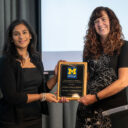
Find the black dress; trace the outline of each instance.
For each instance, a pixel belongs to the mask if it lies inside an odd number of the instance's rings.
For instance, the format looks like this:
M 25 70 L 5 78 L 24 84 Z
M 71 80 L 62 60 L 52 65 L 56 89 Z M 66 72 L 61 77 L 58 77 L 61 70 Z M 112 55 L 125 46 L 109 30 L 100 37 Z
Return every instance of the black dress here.
M 128 67 L 128 44 L 126 43 L 122 46 L 121 50 L 120 55 L 116 55 L 111 56 L 103 54 L 96 60 L 89 59 L 84 61 L 88 62 L 89 79 L 87 85 L 87 93 L 90 94 L 94 94 L 100 91 L 108 86 L 116 80 L 118 79 L 118 68 L 124 67 Z M 77 112 L 76 124 L 76 128 L 113 128 L 114 126 L 114 125 L 110 117 L 111 116 L 103 116 L 102 113 L 103 111 L 120 106 L 125 105 L 127 104 L 126 89 L 122 90 L 122 91 L 115 95 L 100 101 L 88 106 L 82 105 L 84 104 L 79 104 Z M 124 126 L 128 126 L 128 124 L 126 121 L 127 125 Z M 128 115 L 127 118 L 128 120 Z
M 32 103 L 25 104 L 22 106 L 23 116 L 23 121 L 22 123 L 24 128 L 42 128 L 42 121 L 41 110 L 40 101 L 36 101 L 34 102 L 30 102 Z M 38 93 L 38 89 L 40 86 L 42 81 L 42 77 L 38 69 L 36 68 L 23 68 L 22 71 L 22 84 L 24 88 L 24 93 L 29 94 L 36 94 Z
M 21 68 L 21 66 L 20 62 L 16 61 L 12 56 L 2 56 L 2 63 L 0 75 L 0 87 L 2 91 L 3 95 L 3 97 L 0 101 L 0 128 L 27 128 L 31 127 L 36 128 L 42 128 L 41 115 L 41 113 L 46 114 L 48 114 L 48 109 L 47 102 L 43 102 L 37 101 L 27 104 L 27 95 L 28 93 L 33 94 L 37 93 L 48 92 L 49 90 L 44 79 L 43 71 L 43 65 L 39 55 L 35 54 L 34 54 L 30 56 L 31 58 L 31 62 L 37 67 L 35 68 L 29 68 L 31 69 L 25 68 Z

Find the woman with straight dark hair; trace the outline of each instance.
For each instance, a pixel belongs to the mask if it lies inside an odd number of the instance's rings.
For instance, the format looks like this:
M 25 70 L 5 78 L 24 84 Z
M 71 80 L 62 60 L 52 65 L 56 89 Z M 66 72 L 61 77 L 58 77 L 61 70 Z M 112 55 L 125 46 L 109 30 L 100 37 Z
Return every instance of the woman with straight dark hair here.
M 42 113 L 48 114 L 47 104 L 46 101 L 51 102 L 58 102 L 55 95 L 47 92 L 52 89 L 56 83 L 57 79 L 57 66 L 55 69 L 55 74 L 51 79 L 46 82 L 45 83 L 44 78 L 43 71 L 44 71 L 41 58 L 39 54 L 36 50 L 36 44 L 37 42 L 36 35 L 32 28 L 26 21 L 22 20 L 16 20 L 12 22 L 7 31 L 6 40 L 2 59 L 1 57 L 2 63 L 2 68 L 0 82 L 1 82 L 0 87 L 2 91 L 3 95 L 3 97 L 0 101 L 0 128 L 42 128 Z
M 126 88 L 128 85 L 128 42 L 124 40 L 123 41 L 123 36 L 120 24 L 118 19 L 115 14 L 110 8 L 106 7 L 98 7 L 93 11 L 88 24 L 88 29 L 86 34 L 84 43 L 83 60 L 88 63 L 88 74 L 87 91 L 87 95 L 86 95 L 78 100 L 79 104 L 77 112 L 76 124 L 76 128 L 127 128 L 128 126 L 128 110 L 126 110 L 122 115 L 121 113 L 121 118 L 115 116 L 115 118 L 111 118 L 109 114 L 105 115 L 104 111 L 114 108 L 122 106 L 125 110 L 125 106 L 127 103 Z

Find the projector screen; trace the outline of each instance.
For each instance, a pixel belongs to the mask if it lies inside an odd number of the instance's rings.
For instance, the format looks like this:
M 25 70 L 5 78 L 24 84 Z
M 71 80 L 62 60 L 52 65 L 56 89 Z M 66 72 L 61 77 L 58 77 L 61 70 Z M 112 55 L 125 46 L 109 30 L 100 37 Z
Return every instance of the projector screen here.
M 65 60 L 73 62 L 81 62 L 82 60 L 82 53 L 84 44 L 83 41 L 87 28 L 88 21 L 92 12 L 96 7 L 101 6 L 105 6 L 110 8 L 114 11 L 118 18 L 122 27 L 123 33 L 125 37 L 126 40 L 128 40 L 128 18 L 127 14 L 128 10 L 128 0 L 122 0 L 124 1 L 116 0 L 41 0 L 41 22 L 42 50 L 42 57 L 45 71 L 53 71 L 56 64 L 57 64 L 58 60 Z

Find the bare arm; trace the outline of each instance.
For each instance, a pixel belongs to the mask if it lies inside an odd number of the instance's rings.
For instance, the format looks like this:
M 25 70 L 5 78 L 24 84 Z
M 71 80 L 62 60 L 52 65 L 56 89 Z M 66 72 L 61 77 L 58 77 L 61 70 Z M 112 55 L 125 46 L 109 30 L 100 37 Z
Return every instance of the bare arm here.
M 98 97 L 101 99 L 103 99 L 116 94 L 122 90 L 126 87 L 128 86 L 128 68 L 119 68 L 118 73 L 118 80 L 117 80 L 110 85 L 109 86 L 98 93 Z
M 100 100 L 101 100 L 116 94 L 128 86 L 128 68 L 119 68 L 118 73 L 118 79 L 115 81 L 110 85 L 104 89 L 97 93 L 98 96 Z M 92 104 L 96 102 L 97 100 L 95 96 L 96 95 L 89 95 L 91 94 L 87 95 L 79 99 L 78 101 L 86 105 Z
M 27 103 L 30 103 L 36 101 L 41 100 L 41 95 L 39 94 L 27 94 L 28 99 L 27 97 Z
M 57 82 L 58 74 L 59 62 L 67 62 L 64 60 L 59 60 L 56 66 L 55 65 L 54 73 L 55 71 L 55 75 L 47 81 L 47 85 L 49 89 L 51 89 L 55 86 Z
M 58 67 L 59 61 L 55 68 L 55 75 L 47 81 L 47 86 L 50 90 L 51 89 L 56 85 L 57 81 L 58 69 Z M 28 103 L 29 103 L 40 100 L 42 99 L 42 95 L 40 94 L 27 94 L 28 99 L 27 102 Z M 46 93 L 46 101 L 51 102 L 56 102 L 56 103 L 59 101 L 57 100 L 55 95 L 50 93 Z
M 47 81 L 47 85 L 49 89 L 51 89 L 56 85 L 57 81 L 57 75 L 55 75 Z
M 40 100 L 43 98 L 42 95 L 43 94 L 27 94 L 28 100 L 27 98 L 27 103 L 29 103 Z M 51 102 L 56 102 L 57 103 L 58 102 L 55 95 L 50 93 L 45 93 L 46 97 L 46 101 Z

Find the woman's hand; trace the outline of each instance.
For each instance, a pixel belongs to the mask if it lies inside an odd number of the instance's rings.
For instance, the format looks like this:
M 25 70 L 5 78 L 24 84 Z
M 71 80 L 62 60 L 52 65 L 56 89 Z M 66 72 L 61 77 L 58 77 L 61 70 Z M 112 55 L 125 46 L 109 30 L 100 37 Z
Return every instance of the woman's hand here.
M 46 101 L 51 102 L 59 103 L 58 102 L 58 100 L 57 100 L 55 95 L 51 93 L 46 93 Z
M 87 106 L 88 105 L 90 105 L 96 102 L 97 100 L 95 95 L 87 94 L 89 95 L 86 95 L 82 97 L 77 101 L 81 103 L 82 103 Z
M 62 97 L 58 99 L 58 102 L 61 103 L 66 103 L 70 101 L 65 97 Z M 55 95 L 59 94 L 57 93 L 59 92 L 55 92 Z
M 56 66 L 55 67 L 54 71 L 56 76 L 58 76 L 58 74 L 59 62 L 67 62 L 64 60 L 59 60 Z
M 66 97 L 62 97 L 57 101 L 60 103 L 66 103 L 70 101 L 66 98 Z
M 48 88 L 51 89 L 56 85 L 58 77 L 58 74 L 59 62 L 65 62 L 64 60 L 60 60 L 60 61 L 59 60 L 54 70 L 55 71 L 55 75 L 48 80 L 47 83 Z

